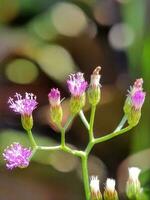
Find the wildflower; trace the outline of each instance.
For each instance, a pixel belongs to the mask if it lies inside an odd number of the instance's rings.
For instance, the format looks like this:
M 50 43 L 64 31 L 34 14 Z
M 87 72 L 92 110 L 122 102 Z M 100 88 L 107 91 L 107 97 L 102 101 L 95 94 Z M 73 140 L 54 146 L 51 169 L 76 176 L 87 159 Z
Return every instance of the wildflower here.
M 71 112 L 74 114 L 77 114 L 82 108 L 85 104 L 85 91 L 87 87 L 88 84 L 87 83 L 84 78 L 83 73 L 79 72 L 78 73 L 70 75 L 67 81 L 68 88 L 71 94 L 71 98 L 70 103 Z
M 128 123 L 134 126 L 137 125 L 140 119 L 141 115 L 141 109 L 145 100 L 145 96 L 146 94 L 147 93 L 143 92 L 143 79 L 141 78 L 142 79 L 137 79 L 134 84 L 133 87 L 130 87 L 130 90 L 127 96 L 127 98 L 124 106 L 124 110 L 126 117 L 127 115 Z
M 99 180 L 97 176 L 92 176 L 90 182 L 91 196 L 92 200 L 101 200 L 102 199 L 102 195 L 100 191 L 99 184 L 100 181 Z
M 6 161 L 6 166 L 7 168 L 12 170 L 14 168 L 18 168 L 16 167 L 23 168 L 24 168 L 28 166 L 29 164 L 29 159 L 31 155 L 31 153 L 32 153 L 30 149 L 26 148 L 24 148 L 21 144 L 17 143 L 14 143 L 12 144 L 4 150 L 3 156 L 5 161 Z
M 118 200 L 118 196 L 117 192 L 115 188 L 115 184 L 116 184 L 114 179 L 112 179 L 108 178 L 106 181 L 106 187 L 104 193 L 104 200 Z
M 131 199 L 136 197 L 137 198 L 138 198 L 141 192 L 141 185 L 139 179 L 139 175 L 141 171 L 139 168 L 135 167 L 132 167 L 128 169 L 129 173 L 129 177 L 126 185 L 126 193 L 129 199 L 131 198 Z
M 33 111 L 37 106 L 36 96 L 34 94 L 30 93 L 25 93 L 25 97 L 23 98 L 21 95 L 21 94 L 16 93 L 14 96 L 14 98 L 9 97 L 8 103 L 10 108 L 15 112 L 21 114 L 21 118 L 22 124 L 24 129 L 28 131 L 32 129 L 33 125 L 33 121 L 32 114 Z
M 88 90 L 88 99 L 90 104 L 94 106 L 98 104 L 100 100 L 101 93 L 100 88 L 101 87 L 100 82 L 101 75 L 99 74 L 101 69 L 101 67 L 99 66 L 97 67 L 96 67 L 91 76 L 90 84 Z
M 62 121 L 62 110 L 60 98 L 60 91 L 58 89 L 52 88 L 49 94 L 48 93 L 48 97 L 50 105 L 50 116 L 52 120 L 55 124 L 60 125 Z

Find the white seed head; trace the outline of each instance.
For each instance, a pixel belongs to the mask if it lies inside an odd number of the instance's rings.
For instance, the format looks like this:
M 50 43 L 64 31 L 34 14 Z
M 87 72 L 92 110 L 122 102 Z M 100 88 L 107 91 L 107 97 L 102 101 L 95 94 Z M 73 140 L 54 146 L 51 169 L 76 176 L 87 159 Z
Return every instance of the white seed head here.
M 112 179 L 108 178 L 106 181 L 106 190 L 111 191 L 109 192 L 114 192 L 115 191 L 115 187 L 116 183 L 114 179 Z
M 140 173 L 141 171 L 142 170 L 137 167 L 130 167 L 132 168 L 128 168 L 129 174 L 129 179 L 133 181 L 137 181 Z
M 99 182 L 100 182 L 97 176 L 91 176 L 90 183 L 90 187 L 92 192 L 96 194 L 99 193 L 100 189 L 99 188 Z

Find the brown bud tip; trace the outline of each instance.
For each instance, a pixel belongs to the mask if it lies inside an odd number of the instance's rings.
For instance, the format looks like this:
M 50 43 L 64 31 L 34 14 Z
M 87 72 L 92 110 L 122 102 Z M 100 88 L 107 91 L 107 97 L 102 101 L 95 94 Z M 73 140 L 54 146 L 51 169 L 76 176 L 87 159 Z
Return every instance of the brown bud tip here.
M 99 75 L 101 70 L 101 67 L 99 66 L 95 68 L 93 72 L 94 75 Z

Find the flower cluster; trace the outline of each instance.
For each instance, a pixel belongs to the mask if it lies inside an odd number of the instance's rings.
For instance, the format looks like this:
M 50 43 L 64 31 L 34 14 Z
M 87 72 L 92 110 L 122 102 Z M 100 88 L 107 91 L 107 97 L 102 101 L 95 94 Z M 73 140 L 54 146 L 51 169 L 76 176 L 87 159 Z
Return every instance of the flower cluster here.
M 20 144 L 18 143 L 14 143 L 12 144 L 4 150 L 3 156 L 5 161 L 6 161 L 6 166 L 7 168 L 12 170 L 12 169 L 17 167 L 22 168 L 24 168 L 28 166 L 29 164 L 29 159 L 32 153 L 31 149 L 25 148 Z

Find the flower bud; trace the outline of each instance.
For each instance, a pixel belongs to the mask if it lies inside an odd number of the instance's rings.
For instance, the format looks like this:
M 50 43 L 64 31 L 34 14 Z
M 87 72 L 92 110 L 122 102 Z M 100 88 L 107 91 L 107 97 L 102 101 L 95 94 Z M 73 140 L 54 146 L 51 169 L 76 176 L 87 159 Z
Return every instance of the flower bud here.
M 22 115 L 21 118 L 21 122 L 23 127 L 27 132 L 30 131 L 33 127 L 33 119 L 32 115 L 28 116 L 29 115 Z
M 118 200 L 118 194 L 115 188 L 115 180 L 114 179 L 110 179 L 108 178 L 106 182 L 106 185 L 104 193 L 104 200 Z
M 99 180 L 97 176 L 92 176 L 90 180 L 90 184 L 91 194 L 91 200 L 102 200 L 102 195 L 99 188 Z
M 141 185 L 139 179 L 139 175 L 141 171 L 139 168 L 135 167 L 132 167 L 128 169 L 129 171 L 129 176 L 126 186 L 126 193 L 128 198 L 131 199 L 139 198 L 139 197 L 141 193 Z
M 88 90 L 88 99 L 90 104 L 94 106 L 96 106 L 100 101 L 101 93 L 100 88 L 101 86 L 99 82 L 100 82 L 101 75 L 99 74 L 101 69 L 101 68 L 99 65 L 93 72 L 91 76 L 90 84 Z
M 136 126 L 138 123 L 140 119 L 141 115 L 141 109 L 145 100 L 145 95 L 146 95 L 144 91 L 143 93 L 143 86 L 142 88 L 143 83 L 143 79 L 137 79 L 134 84 L 132 88 L 131 86 L 130 89 L 129 93 L 125 102 L 124 108 L 124 112 L 127 117 L 128 121 L 129 124 L 133 126 Z
M 85 91 L 87 87 L 87 83 L 84 78 L 83 75 L 83 73 L 79 72 L 78 73 L 70 75 L 67 81 L 68 88 L 71 94 L 70 105 L 70 109 L 72 114 L 74 115 L 78 113 L 83 107 L 85 104 Z
M 62 121 L 62 118 L 63 114 L 61 104 L 60 97 L 60 93 L 58 89 L 53 88 L 48 95 L 50 106 L 50 115 L 52 122 L 58 125 L 60 125 Z

